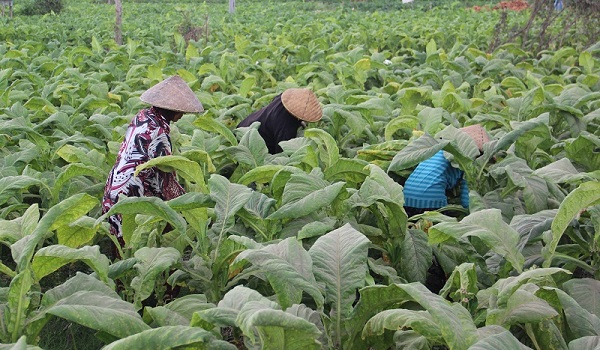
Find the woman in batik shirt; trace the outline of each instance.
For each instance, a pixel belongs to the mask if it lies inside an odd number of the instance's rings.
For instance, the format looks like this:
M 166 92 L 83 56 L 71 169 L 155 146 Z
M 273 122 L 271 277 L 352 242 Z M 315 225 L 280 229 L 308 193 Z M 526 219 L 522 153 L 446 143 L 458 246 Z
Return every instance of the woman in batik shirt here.
M 120 195 L 129 196 L 155 196 L 165 200 L 173 199 L 185 193 L 184 188 L 178 183 L 175 172 L 164 172 L 154 167 L 140 171 L 138 175 L 134 174 L 137 166 L 157 157 L 171 155 L 172 148 L 169 123 L 177 121 L 186 113 L 199 113 L 203 111 L 203 107 L 189 86 L 178 76 L 173 76 L 152 87 L 141 95 L 140 100 L 153 106 L 141 110 L 130 123 L 121 146 L 114 166 L 110 173 L 106 184 L 102 206 L 102 212 L 106 214 L 118 200 Z M 110 232 L 118 237 L 123 246 L 121 214 L 109 216 Z

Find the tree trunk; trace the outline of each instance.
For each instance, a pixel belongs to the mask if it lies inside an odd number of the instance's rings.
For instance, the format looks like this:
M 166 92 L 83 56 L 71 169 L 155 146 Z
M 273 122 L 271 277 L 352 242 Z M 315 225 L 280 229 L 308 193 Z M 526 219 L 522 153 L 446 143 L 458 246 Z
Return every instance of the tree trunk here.
M 235 12 L 235 0 L 229 0 L 229 13 L 232 14 Z
M 115 4 L 116 13 L 115 28 L 115 41 L 118 45 L 122 45 L 122 5 L 121 0 L 114 0 Z

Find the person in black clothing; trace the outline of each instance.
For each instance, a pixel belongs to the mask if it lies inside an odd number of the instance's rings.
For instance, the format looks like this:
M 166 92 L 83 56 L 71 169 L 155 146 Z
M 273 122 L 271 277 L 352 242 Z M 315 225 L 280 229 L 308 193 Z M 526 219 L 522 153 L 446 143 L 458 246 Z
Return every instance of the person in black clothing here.
M 276 96 L 269 105 L 251 114 L 237 125 L 237 127 L 247 127 L 256 122 L 260 122 L 259 133 L 264 140 L 270 154 L 274 154 L 282 152 L 279 142 L 288 140 L 297 137 L 297 132 L 303 122 L 315 122 L 321 119 L 322 115 L 322 109 L 316 96 L 311 90 L 303 88 L 291 88 Z

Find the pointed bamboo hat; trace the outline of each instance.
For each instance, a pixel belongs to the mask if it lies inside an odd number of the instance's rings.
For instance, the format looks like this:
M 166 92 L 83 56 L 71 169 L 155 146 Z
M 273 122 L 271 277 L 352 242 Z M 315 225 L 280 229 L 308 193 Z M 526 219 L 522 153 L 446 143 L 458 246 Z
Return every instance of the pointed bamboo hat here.
M 475 142 L 481 152 L 484 144 L 490 141 L 490 139 L 485 129 L 479 124 L 473 125 L 461 128 L 460 130 L 468 134 Z
M 299 119 L 308 122 L 314 122 L 320 120 L 322 117 L 322 108 L 315 94 L 311 90 L 304 88 L 290 88 L 282 93 L 281 100 L 286 110 Z
M 140 97 L 141 101 L 156 107 L 179 112 L 190 113 L 199 113 L 205 110 L 194 93 L 184 80 L 180 76 L 175 75 L 160 82 L 143 93 Z

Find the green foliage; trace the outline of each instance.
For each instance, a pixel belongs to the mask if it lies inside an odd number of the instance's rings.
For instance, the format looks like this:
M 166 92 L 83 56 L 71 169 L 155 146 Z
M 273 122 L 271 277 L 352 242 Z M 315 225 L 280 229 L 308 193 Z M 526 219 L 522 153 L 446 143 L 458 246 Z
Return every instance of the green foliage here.
M 596 346 L 600 333 L 598 304 L 600 268 L 600 208 L 598 202 L 600 75 L 597 46 L 581 51 L 583 37 L 569 36 L 563 47 L 536 53 L 511 43 L 486 53 L 499 13 L 465 10 L 462 3 L 426 5 L 376 2 L 344 4 L 300 2 L 241 4 L 231 17 L 224 2 L 199 7 L 197 2 L 126 2 L 125 44 L 119 47 L 113 40 L 114 8 L 104 2 L 71 1 L 62 13 L 50 16 L 16 17 L 0 30 L 0 235 L 0 341 L 9 347 L 32 348 L 60 322 L 84 327 L 108 348 L 232 348 L 385 349 L 389 348 L 516 349 L 583 348 Z M 206 107 L 201 116 L 186 115 L 170 127 L 174 153 L 140 166 L 137 171 L 153 166 L 176 173 L 188 193 L 168 202 L 155 197 L 123 198 L 104 216 L 99 207 L 105 183 L 131 116 L 145 105 L 138 98 L 145 89 L 173 73 L 182 76 Z M 440 150 L 464 173 L 470 189 L 470 208 L 462 208 L 456 219 L 435 211 L 407 218 L 402 184 L 415 166 Z M 270 155 L 256 127 L 235 128 L 239 121 L 288 87 L 310 86 L 323 105 L 323 119 L 282 144 L 283 153 Z M 487 129 L 491 139 L 481 154 L 461 127 L 478 123 Z M 105 217 L 122 214 L 125 246 L 112 247 Z M 448 279 L 438 295 L 425 288 L 434 257 Z M 212 29 L 202 40 L 187 40 L 181 31 L 195 26 Z
M 62 0 L 27 0 L 23 5 L 20 11 L 23 15 L 27 16 L 38 15 L 43 15 L 49 13 L 59 14 L 63 9 L 64 5 Z

